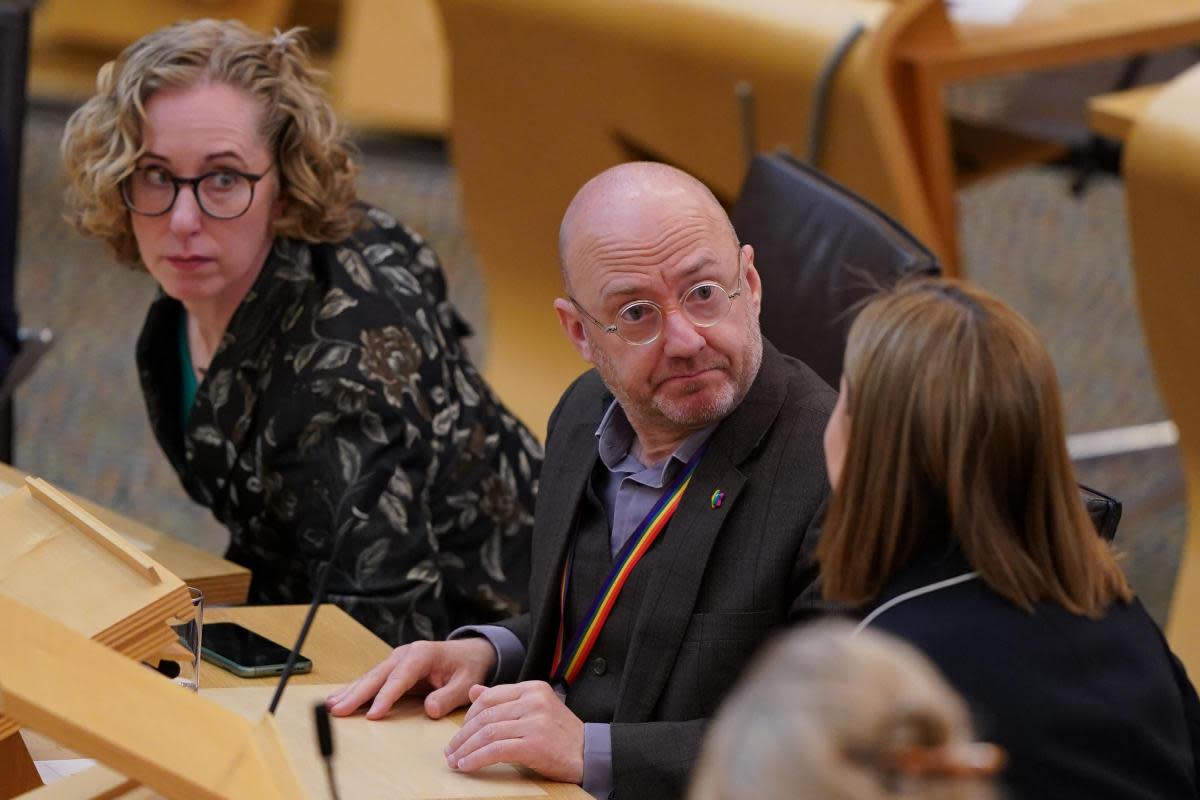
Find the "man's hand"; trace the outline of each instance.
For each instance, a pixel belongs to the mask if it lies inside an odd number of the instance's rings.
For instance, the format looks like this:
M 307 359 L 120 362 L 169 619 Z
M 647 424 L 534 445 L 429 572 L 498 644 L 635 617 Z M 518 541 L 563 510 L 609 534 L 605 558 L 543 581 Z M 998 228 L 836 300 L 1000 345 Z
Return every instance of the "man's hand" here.
M 472 705 L 466 715 L 464 725 L 450 741 L 445 750 L 448 766 L 468 773 L 496 763 L 516 763 L 531 769 L 549 779 L 579 784 L 583 778 L 584 725 L 556 695 L 550 685 L 541 680 L 487 688 L 480 685 L 470 687 L 469 695 Z
M 419 683 L 424 682 L 433 688 L 424 700 L 424 708 L 429 717 L 436 719 L 470 702 L 468 692 L 474 686 L 487 680 L 495 668 L 497 656 L 493 645 L 484 637 L 471 637 L 445 642 L 420 641 L 396 648 L 389 657 L 358 679 L 327 698 L 325 704 L 334 716 L 345 716 L 352 713 L 368 700 L 375 698 L 366 715 L 368 719 L 379 719 L 386 715 L 399 698 Z

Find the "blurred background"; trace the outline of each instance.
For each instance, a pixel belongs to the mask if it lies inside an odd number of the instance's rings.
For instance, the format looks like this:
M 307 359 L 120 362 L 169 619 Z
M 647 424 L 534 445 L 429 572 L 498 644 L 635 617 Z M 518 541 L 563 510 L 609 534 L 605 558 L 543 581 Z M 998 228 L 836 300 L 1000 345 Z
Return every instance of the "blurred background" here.
M 853 0 L 794 2 L 504 0 L 45 0 L 33 5 L 21 157 L 15 296 L 22 326 L 52 328 L 56 343 L 15 394 L 14 464 L 207 550 L 224 551 L 224 531 L 184 495 L 149 431 L 133 366 L 133 345 L 155 286 L 148 275 L 118 265 L 101 245 L 78 237 L 61 218 L 63 181 L 57 147 L 67 115 L 91 91 L 98 67 L 143 33 L 181 18 L 238 18 L 259 30 L 305 25 L 335 102 L 362 152 L 361 195 L 425 234 L 441 256 L 454 302 L 477 330 L 472 351 L 504 398 L 537 432 L 569 376 L 585 368 L 560 341 L 549 302 L 557 291 L 553 231 L 573 187 L 611 163 L 642 156 L 676 163 L 709 182 L 724 201 L 735 198 L 747 153 L 783 147 L 803 156 L 817 120 L 826 129 L 816 163 L 911 227 L 955 271 L 997 293 L 1034 321 L 1057 363 L 1072 435 L 1168 420 L 1139 314 L 1118 141 L 1094 139 L 1088 128 L 1087 98 L 1132 86 L 1168 81 L 1194 63 L 1198 26 L 1177 35 L 1053 59 L 1038 51 L 1022 65 L 1019 52 L 978 75 L 948 68 L 933 91 L 919 81 L 905 89 L 906 76 L 934 73 L 921 55 L 940 52 L 932 27 L 949 25 L 955 43 L 1044 22 L 1038 0 L 998 24 L 948 18 L 942 4 Z M 1149 439 L 1132 438 L 1132 451 L 1079 459 L 1080 480 L 1123 501 L 1126 510 L 1116 539 L 1135 587 L 1157 620 L 1165 622 L 1187 526 L 1185 481 L 1172 426 L 1159 426 Z M 938 204 L 931 141 L 973 132 L 975 149 L 950 143 L 952 205 Z M 945 107 L 946 125 L 931 132 L 920 127 L 922 85 Z M 833 63 L 839 71 L 822 89 L 821 72 Z M 1088 4 L 1043 0 L 1060 11 Z M 838 45 L 849 54 L 835 65 Z

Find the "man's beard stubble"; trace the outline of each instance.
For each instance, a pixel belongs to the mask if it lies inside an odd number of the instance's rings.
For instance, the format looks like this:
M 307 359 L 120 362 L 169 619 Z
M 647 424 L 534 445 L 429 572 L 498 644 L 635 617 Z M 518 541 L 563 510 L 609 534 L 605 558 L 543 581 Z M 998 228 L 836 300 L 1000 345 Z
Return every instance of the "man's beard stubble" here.
M 724 382 L 709 402 L 698 408 L 686 408 L 683 403 L 676 403 L 655 393 L 646 401 L 636 400 L 617 382 L 613 359 L 602 348 L 592 347 L 593 363 L 604 382 L 630 419 L 659 419 L 683 430 L 696 430 L 720 421 L 730 414 L 744 399 L 760 369 L 763 350 L 761 332 L 757 319 L 754 319 L 751 327 L 747 329 L 743 344 L 742 374 L 731 376 L 733 380 Z M 689 374 L 702 364 L 689 362 L 678 373 Z M 656 381 L 658 386 L 671 376 Z M 702 365 L 706 367 L 723 365 Z

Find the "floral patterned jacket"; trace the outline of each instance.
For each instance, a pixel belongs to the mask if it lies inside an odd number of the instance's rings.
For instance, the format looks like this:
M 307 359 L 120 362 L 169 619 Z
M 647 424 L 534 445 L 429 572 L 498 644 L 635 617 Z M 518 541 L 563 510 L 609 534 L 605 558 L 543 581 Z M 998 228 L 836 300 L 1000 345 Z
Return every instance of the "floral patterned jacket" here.
M 470 331 L 447 300 L 443 273 L 433 252 L 418 235 L 376 208 L 367 208 L 357 233 L 334 246 L 279 239 L 259 277 L 233 317 L 184 420 L 180 344 L 184 309 L 162 293 L 150 307 L 137 347 L 138 368 L 151 423 L 160 444 L 188 493 L 231 531 L 228 558 L 252 569 L 251 603 L 301 603 L 309 601 L 338 536 L 345 536 L 328 583 L 328 598 L 390 643 L 442 637 L 456 625 L 501 619 L 525 607 L 533 506 L 543 451 L 532 435 L 502 406 L 470 362 L 460 342 Z

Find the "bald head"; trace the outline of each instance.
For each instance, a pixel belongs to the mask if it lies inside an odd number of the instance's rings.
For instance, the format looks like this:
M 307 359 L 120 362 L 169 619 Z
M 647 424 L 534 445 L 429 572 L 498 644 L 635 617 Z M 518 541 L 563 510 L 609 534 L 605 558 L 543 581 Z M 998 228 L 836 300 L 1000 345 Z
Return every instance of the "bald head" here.
M 635 432 L 647 464 L 666 458 L 688 435 L 727 416 L 744 398 L 761 364 L 762 342 L 758 321 L 762 290 L 749 245 L 740 246 L 727 215 L 710 191 L 696 179 L 675 168 L 656 163 L 627 163 L 602 172 L 582 187 L 569 206 L 560 229 L 560 256 L 566 296 L 555 299 L 555 308 L 562 329 L 582 357 L 592 363 L 616 399 Z
M 572 275 L 581 268 L 579 254 L 598 239 L 643 236 L 645 228 L 652 228 L 661 220 L 672 215 L 686 214 L 709 219 L 716 229 L 725 231 L 736 244 L 736 234 L 723 208 L 709 189 L 694 177 L 676 168 L 656 162 L 628 162 L 608 169 L 588 181 L 577 193 L 566 210 L 559 232 L 559 254 L 564 286 L 570 292 Z

